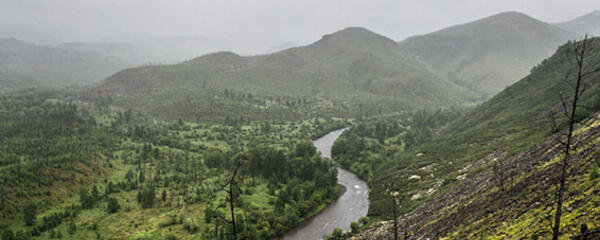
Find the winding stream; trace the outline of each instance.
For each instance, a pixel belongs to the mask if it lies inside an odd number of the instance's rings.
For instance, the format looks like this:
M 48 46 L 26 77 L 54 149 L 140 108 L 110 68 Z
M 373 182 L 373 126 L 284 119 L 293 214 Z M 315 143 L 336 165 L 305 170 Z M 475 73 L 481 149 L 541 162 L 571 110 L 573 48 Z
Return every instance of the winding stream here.
M 357 222 L 359 218 L 367 215 L 369 203 L 367 183 L 359 178 L 354 174 L 342 168 L 338 167 L 338 174 L 337 179 L 338 183 L 346 188 L 345 193 L 334 202 L 329 205 L 319 213 L 284 235 L 282 240 L 320 240 L 324 234 L 330 234 L 334 228 L 340 228 L 347 232 L 350 228 L 351 222 Z M 340 129 L 329 133 L 313 142 L 314 146 L 316 147 L 323 157 L 331 158 L 331 148 L 335 140 L 347 129 Z

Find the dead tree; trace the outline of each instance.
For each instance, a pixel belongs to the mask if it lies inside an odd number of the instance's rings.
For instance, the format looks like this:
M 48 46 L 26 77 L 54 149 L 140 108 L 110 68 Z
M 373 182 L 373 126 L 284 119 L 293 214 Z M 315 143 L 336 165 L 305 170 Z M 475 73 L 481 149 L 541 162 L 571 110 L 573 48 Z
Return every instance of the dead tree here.
M 215 212 L 215 216 L 227 224 L 231 225 L 231 229 L 232 236 L 234 240 L 238 240 L 238 236 L 236 220 L 235 211 L 235 203 L 239 196 L 239 193 L 241 193 L 240 185 L 241 185 L 243 181 L 243 177 L 240 173 L 243 163 L 246 158 L 244 154 L 240 154 L 234 157 L 234 166 L 231 173 L 231 176 L 227 178 L 226 182 L 223 186 L 227 195 L 227 204 L 229 205 L 229 209 L 231 213 L 231 219 L 229 220 L 224 216 L 218 213 L 219 208 L 223 207 L 223 205 L 219 205 L 214 211 Z M 218 229 L 217 232 L 218 235 Z
M 567 120 L 567 128 L 566 133 L 562 133 L 555 135 L 555 140 L 562 146 L 563 150 L 564 156 L 560 164 L 560 175 L 558 183 L 558 189 L 555 196 L 556 206 L 556 210 L 552 229 L 553 235 L 552 239 L 557 240 L 561 234 L 560 221 L 561 220 L 564 195 L 567 189 L 567 180 L 571 155 L 574 150 L 573 136 L 577 119 L 576 111 L 582 97 L 586 89 L 585 80 L 594 74 L 599 72 L 600 68 L 592 70 L 588 70 L 586 66 L 587 55 L 591 50 L 594 39 L 590 39 L 586 35 L 582 41 L 576 42 L 572 45 L 568 45 L 566 51 L 567 57 L 570 62 L 564 78 L 565 83 L 574 92 L 568 101 L 562 93 L 560 95 L 562 107 L 561 110 Z M 553 124 L 553 132 L 556 133 L 562 132 L 556 127 L 556 124 Z M 575 71 L 576 75 L 571 78 L 571 71 Z
M 394 184 L 386 184 L 387 186 L 386 191 L 390 196 L 390 200 L 392 201 L 393 219 L 393 232 L 394 240 L 398 240 L 398 213 L 397 206 L 399 202 L 398 199 L 399 193 L 395 190 L 396 188 L 392 185 Z

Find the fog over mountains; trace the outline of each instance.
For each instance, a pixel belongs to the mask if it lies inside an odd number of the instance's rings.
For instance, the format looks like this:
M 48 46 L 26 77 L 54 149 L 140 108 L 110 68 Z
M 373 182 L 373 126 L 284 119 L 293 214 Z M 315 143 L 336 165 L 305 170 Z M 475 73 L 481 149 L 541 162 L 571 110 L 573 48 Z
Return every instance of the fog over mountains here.
M 148 239 L 307 240 L 523 239 L 584 240 L 600 239 L 600 35 L 600 1 L 580 0 L 402 0 L 301 0 L 230 0 L 208 1 L 186 0 L 0 0 L 0 240 L 48 239 Z

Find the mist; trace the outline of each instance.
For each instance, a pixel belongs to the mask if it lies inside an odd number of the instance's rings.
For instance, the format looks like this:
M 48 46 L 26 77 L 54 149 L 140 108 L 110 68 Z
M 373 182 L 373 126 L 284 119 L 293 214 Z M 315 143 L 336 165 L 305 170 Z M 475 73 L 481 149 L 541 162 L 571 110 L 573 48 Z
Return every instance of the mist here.
M 600 1 L 582 0 L 565 1 L 561 0 L 497 0 L 491 1 L 469 0 L 452 1 L 440 0 L 379 0 L 375 1 L 355 0 L 339 0 L 325 1 L 313 0 L 291 1 L 269 0 L 252 1 L 238 0 L 205 0 L 201 1 L 191 0 L 42 0 L 29 1 L 16 0 L 0 0 L 0 26 L 26 28 L 45 36 L 45 40 L 37 41 L 54 43 L 73 41 L 130 41 L 147 37 L 207 36 L 232 40 L 265 40 L 291 44 L 304 44 L 319 39 L 322 35 L 350 26 L 362 26 L 396 40 L 401 40 L 409 36 L 429 32 L 453 25 L 470 21 L 504 11 L 518 11 L 547 22 L 561 22 L 600 8 Z

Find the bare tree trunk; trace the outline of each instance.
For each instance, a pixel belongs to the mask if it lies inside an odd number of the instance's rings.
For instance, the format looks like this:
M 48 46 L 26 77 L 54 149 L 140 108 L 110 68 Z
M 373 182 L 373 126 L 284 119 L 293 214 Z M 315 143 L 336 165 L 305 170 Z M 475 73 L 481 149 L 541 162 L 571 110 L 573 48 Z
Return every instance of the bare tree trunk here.
M 234 239 L 237 240 L 237 231 L 235 217 L 235 192 L 236 176 L 237 178 L 238 171 L 241 165 L 238 161 L 231 178 L 229 182 L 229 192 L 228 190 L 229 196 L 229 202 L 231 214 L 231 218 L 232 232 Z
M 397 208 L 397 204 L 396 197 L 394 196 L 392 197 L 393 203 L 393 212 L 394 236 L 394 240 L 398 240 L 398 223 Z
M 575 56 L 577 72 L 577 78 L 573 96 L 571 102 L 571 107 L 570 112 L 566 107 L 566 103 L 562 102 L 565 113 L 568 115 L 568 131 L 566 135 L 566 142 L 562 143 L 564 147 L 564 157 L 561 163 L 561 174 L 559 180 L 559 188 L 556 197 L 556 211 L 554 219 L 553 234 L 552 240 L 558 240 L 561 233 L 560 225 L 564 198 L 564 194 L 567 188 L 568 166 L 570 158 L 572 145 L 573 145 L 573 137 L 574 127 L 576 123 L 576 112 L 579 100 L 583 92 L 583 85 L 584 75 L 588 75 L 583 72 L 586 49 L 588 41 L 587 35 L 581 43 L 581 49 L 578 47 L 575 48 Z

